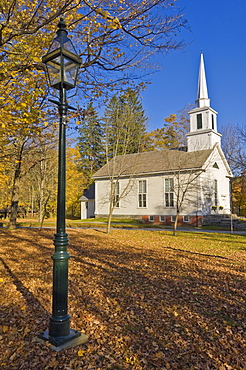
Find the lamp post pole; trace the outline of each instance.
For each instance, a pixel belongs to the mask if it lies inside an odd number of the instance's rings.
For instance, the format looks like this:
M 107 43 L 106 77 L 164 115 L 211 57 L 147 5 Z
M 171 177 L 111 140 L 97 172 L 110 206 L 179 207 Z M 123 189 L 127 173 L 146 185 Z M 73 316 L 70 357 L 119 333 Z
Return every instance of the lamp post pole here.
M 80 62 L 80 58 L 76 54 L 71 52 L 72 47 L 75 53 L 75 51 L 71 42 L 68 38 L 65 24 L 62 18 L 58 26 L 57 38 L 54 41 L 55 48 L 51 46 L 51 50 L 43 59 L 44 63 L 47 63 L 47 67 L 51 86 L 59 90 L 59 101 L 53 101 L 58 107 L 60 119 L 59 128 L 58 167 L 58 183 L 57 206 L 57 215 L 56 232 L 54 240 L 55 251 L 52 257 L 53 261 L 53 283 L 52 306 L 52 315 L 50 319 L 48 330 L 39 334 L 37 338 L 49 342 L 56 351 L 86 342 L 88 337 L 76 330 L 70 329 L 70 317 L 68 313 L 68 261 L 70 256 L 67 250 L 68 244 L 68 236 L 66 232 L 65 218 L 66 204 L 66 122 L 68 107 L 66 94 L 66 90 L 75 87 L 76 79 Z
M 52 257 L 53 261 L 53 294 L 52 315 L 50 319 L 49 330 L 49 336 L 55 338 L 66 337 L 70 335 L 70 318 L 68 314 L 68 261 L 70 256 L 67 250 L 68 242 L 68 236 L 66 232 L 65 219 L 66 178 L 66 119 L 67 111 L 66 92 L 65 88 L 60 88 L 60 100 L 58 105 L 60 118 L 59 131 L 58 165 L 58 183 L 57 206 L 57 219 L 56 232 L 54 242 L 55 248 L 55 252 Z M 58 342 L 56 338 L 54 342 Z

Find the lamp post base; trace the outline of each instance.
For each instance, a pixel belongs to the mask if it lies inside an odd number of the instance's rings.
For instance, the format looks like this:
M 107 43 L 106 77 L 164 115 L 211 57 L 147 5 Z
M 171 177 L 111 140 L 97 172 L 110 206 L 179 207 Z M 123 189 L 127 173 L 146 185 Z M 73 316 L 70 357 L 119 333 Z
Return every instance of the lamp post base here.
M 47 346 L 47 342 L 48 342 L 48 346 L 53 350 L 57 352 L 61 351 L 61 350 L 70 348 L 87 342 L 88 340 L 88 336 L 84 334 L 83 334 L 76 330 L 70 329 L 70 331 L 69 335 L 62 337 L 53 337 L 49 336 L 49 332 L 47 329 L 45 332 L 41 332 L 36 338 L 35 336 L 35 340 L 40 343 L 45 343 Z

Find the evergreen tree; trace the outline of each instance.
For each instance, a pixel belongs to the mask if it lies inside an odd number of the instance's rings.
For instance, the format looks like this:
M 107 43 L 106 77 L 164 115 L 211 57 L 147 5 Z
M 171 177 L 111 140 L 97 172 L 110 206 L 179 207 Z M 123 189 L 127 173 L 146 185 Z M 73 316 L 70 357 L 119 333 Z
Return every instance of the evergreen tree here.
M 86 114 L 84 118 L 81 122 L 79 129 L 78 147 L 79 151 L 81 157 L 79 163 L 80 168 L 83 172 L 87 180 L 87 184 L 90 185 L 91 181 L 91 177 L 105 162 L 105 153 L 103 145 L 104 137 L 104 127 L 103 122 L 99 120 L 98 114 L 95 108 L 92 103 L 89 103 L 87 109 Z
M 106 160 L 108 164 L 108 168 L 110 181 L 110 199 L 109 212 L 107 226 L 107 232 L 110 232 L 111 221 L 114 209 L 118 205 L 120 200 L 127 194 L 132 185 L 132 178 L 130 178 L 120 190 L 118 186 L 118 180 L 124 170 L 125 155 L 142 151 L 145 147 L 144 142 L 146 131 L 146 117 L 137 92 L 133 90 L 129 89 L 119 96 L 115 95 L 110 100 L 108 105 L 105 110 L 104 121 L 106 125 L 105 130 L 105 137 Z M 115 173 L 115 161 L 119 158 L 121 170 Z
M 104 119 L 106 126 L 106 134 L 107 156 L 111 158 L 117 155 L 135 153 L 144 150 L 145 146 L 146 123 L 147 119 L 144 112 L 138 93 L 133 90 L 129 89 L 119 96 L 115 95 L 110 100 L 108 105 L 105 110 Z

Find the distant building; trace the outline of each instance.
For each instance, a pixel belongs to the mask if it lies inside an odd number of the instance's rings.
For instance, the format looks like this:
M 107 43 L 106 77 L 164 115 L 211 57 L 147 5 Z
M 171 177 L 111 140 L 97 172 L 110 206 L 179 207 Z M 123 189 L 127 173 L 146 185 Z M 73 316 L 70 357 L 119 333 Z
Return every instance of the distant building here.
M 118 156 L 96 172 L 93 177 L 95 181 L 95 206 L 94 217 L 106 217 L 109 212 L 111 186 L 114 182 L 115 190 L 114 197 L 117 202 L 113 213 L 114 217 L 135 218 L 140 219 L 144 222 L 154 222 L 164 224 L 170 224 L 174 221 L 177 210 L 177 203 L 184 197 L 179 214 L 179 223 L 190 224 L 200 224 L 204 216 L 217 213 L 230 213 L 230 183 L 231 171 L 220 146 L 221 135 L 217 130 L 217 112 L 211 107 L 208 95 L 203 55 L 201 54 L 198 84 L 198 93 L 195 108 L 189 111 L 190 119 L 190 130 L 187 136 L 187 151 L 181 150 L 166 150 L 147 152 Z M 89 199 L 82 198 L 81 200 L 89 203 Z M 87 215 L 84 211 L 82 218 Z
M 81 219 L 94 218 L 95 216 L 95 183 L 87 190 L 86 190 L 82 197 L 78 200 L 81 202 Z

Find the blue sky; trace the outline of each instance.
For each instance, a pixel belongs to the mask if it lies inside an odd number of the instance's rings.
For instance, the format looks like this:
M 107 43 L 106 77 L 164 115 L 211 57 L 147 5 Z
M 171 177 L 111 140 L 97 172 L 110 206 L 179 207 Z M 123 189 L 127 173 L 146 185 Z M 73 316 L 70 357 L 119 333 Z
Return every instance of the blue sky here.
M 188 104 L 192 104 L 196 101 L 198 73 L 201 49 L 204 56 L 209 98 L 211 99 L 211 107 L 218 112 L 218 131 L 222 130 L 223 126 L 229 123 L 246 125 L 246 0 L 177 0 L 174 5 L 182 9 L 189 23 L 191 31 L 183 30 L 179 36 L 188 44 L 184 49 L 173 52 L 166 56 L 157 58 L 163 70 L 151 75 L 151 83 L 142 94 L 142 100 L 146 115 L 149 119 L 148 130 L 152 130 L 162 127 L 164 118 L 183 109 Z

